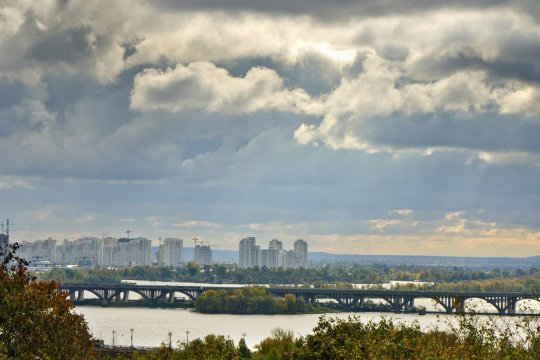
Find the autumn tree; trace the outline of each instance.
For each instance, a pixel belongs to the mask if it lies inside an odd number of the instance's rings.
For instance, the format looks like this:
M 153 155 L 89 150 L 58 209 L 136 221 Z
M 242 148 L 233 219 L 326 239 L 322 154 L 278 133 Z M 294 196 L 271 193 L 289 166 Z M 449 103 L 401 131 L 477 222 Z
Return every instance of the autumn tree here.
M 34 277 L 29 274 L 26 261 L 16 256 L 17 246 L 16 242 L 9 247 L 6 254 L 0 254 L 0 321 L 0 357 L 11 359 L 52 359 L 56 360 L 71 359 L 93 359 L 91 337 L 86 323 L 82 315 L 74 314 L 74 306 L 59 289 L 58 283 L 52 282 L 40 282 Z

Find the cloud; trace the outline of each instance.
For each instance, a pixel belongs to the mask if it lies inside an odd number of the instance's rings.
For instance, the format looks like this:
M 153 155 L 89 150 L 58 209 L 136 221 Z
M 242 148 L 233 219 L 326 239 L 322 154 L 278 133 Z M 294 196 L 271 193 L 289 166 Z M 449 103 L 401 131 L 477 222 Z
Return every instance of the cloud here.
M 201 220 L 188 220 L 186 221 L 182 221 L 184 222 L 174 224 L 175 227 L 184 228 L 214 228 L 219 227 L 219 224 L 212 222 Z
M 203 109 L 210 112 L 253 113 L 251 112 L 273 110 L 295 112 L 301 111 L 309 106 L 310 98 L 304 91 L 299 89 L 291 90 L 284 89 L 283 82 L 275 71 L 264 68 L 251 68 L 243 78 L 232 77 L 225 69 L 219 68 L 208 62 L 196 62 L 186 66 L 178 65 L 174 68 L 163 71 L 152 69 L 147 69 L 135 77 L 131 100 L 131 108 L 144 111 L 162 109 L 172 111 L 180 111 L 190 109 Z
M 81 236 L 97 227 L 108 233 L 124 234 L 126 223 L 141 235 L 157 238 L 195 229 L 214 243 L 236 248 L 237 239 L 252 232 L 264 239 L 278 236 L 288 240 L 303 236 L 318 249 L 355 252 L 450 253 L 489 254 L 528 254 L 536 251 L 540 165 L 539 79 L 540 11 L 537 1 L 407 1 L 343 1 L 338 4 L 319 1 L 155 1 L 54 0 L 43 2 L 7 1 L 0 9 L 0 185 L 2 192 L 0 212 L 17 217 L 29 240 L 47 234 Z M 72 214 L 81 214 L 79 219 L 99 214 L 93 222 L 74 222 Z M 447 220 L 444 215 L 457 209 L 465 212 Z M 33 189 L 31 196 L 21 196 L 28 183 Z M 512 238 L 524 247 L 511 250 Z
M 378 231 L 382 231 L 386 228 L 392 226 L 398 225 L 402 222 L 399 220 L 392 220 L 376 219 L 372 219 L 374 220 L 369 220 L 370 225 L 372 229 Z
M 270 3 L 245 0 L 224 1 L 208 0 L 185 0 L 179 1 L 159 0 L 153 2 L 153 5 L 168 11 L 174 10 L 181 11 L 228 11 L 235 12 L 239 11 L 283 15 L 306 15 L 329 21 L 346 20 L 352 18 L 359 18 L 401 15 L 428 12 L 442 9 L 446 10 L 457 9 L 467 10 L 497 8 L 515 5 L 515 7 L 529 10 L 537 5 L 532 1 L 507 1 L 471 0 L 467 1 L 461 0 L 449 3 L 445 1 L 433 1 L 427 2 L 420 0 L 409 1 L 405 4 L 398 0 L 392 0 L 379 2 L 342 0 L 332 4 L 319 0 L 304 0 L 292 2 L 284 0 L 277 0 Z
M 4 179 L 0 178 L 0 190 L 10 190 L 15 189 L 32 190 L 36 188 L 30 183 L 24 180 L 16 179 L 15 180 L 9 179 Z
M 404 217 L 410 216 L 414 214 L 414 211 L 411 209 L 396 209 L 388 212 L 389 215 L 396 215 Z
M 74 222 L 77 223 L 87 223 L 92 222 L 96 220 L 96 216 L 93 214 L 88 214 L 80 218 L 75 219 Z

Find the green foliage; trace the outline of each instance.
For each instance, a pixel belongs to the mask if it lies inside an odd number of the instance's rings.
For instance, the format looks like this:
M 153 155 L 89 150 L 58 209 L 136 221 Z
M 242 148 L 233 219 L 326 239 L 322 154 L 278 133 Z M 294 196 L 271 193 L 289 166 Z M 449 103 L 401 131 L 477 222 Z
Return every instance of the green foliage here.
M 243 337 L 239 342 L 238 348 L 240 356 L 243 359 L 250 359 L 252 358 L 252 354 L 250 349 L 247 346 Z
M 295 342 L 293 332 L 277 328 L 272 331 L 272 336 L 263 340 L 256 346 L 257 350 L 253 359 L 262 360 L 273 360 L 290 359 L 297 345 Z
M 272 296 L 265 287 L 242 287 L 240 288 L 221 290 L 209 290 L 198 296 L 194 303 L 195 309 L 200 312 L 205 313 L 253 314 L 290 314 L 311 312 L 315 310 L 313 306 L 306 304 L 302 298 L 298 298 L 292 294 L 286 294 L 284 298 Z
M 539 270 L 535 268 L 510 270 L 488 269 L 470 269 L 459 267 L 437 267 L 406 265 L 397 265 L 393 266 L 381 264 L 363 265 L 327 265 L 319 267 L 294 269 L 272 269 L 267 267 L 246 269 L 233 265 L 216 264 L 209 266 L 201 267 L 193 263 L 189 263 L 183 266 L 175 268 L 167 267 L 137 267 L 118 269 L 105 269 L 101 268 L 87 269 L 55 269 L 49 273 L 39 275 L 44 280 L 55 280 L 64 283 L 119 283 L 122 279 L 137 280 L 202 282 L 211 283 L 272 284 L 308 284 L 320 287 L 332 286 L 343 287 L 350 287 L 354 284 L 372 284 L 383 283 L 393 280 L 439 282 L 449 282 L 483 280 L 493 279 L 524 278 L 534 279 L 538 278 Z
M 528 276 L 519 277 L 499 278 L 479 280 L 474 280 L 455 282 L 438 283 L 418 285 L 416 284 L 399 284 L 394 286 L 393 289 L 400 290 L 406 290 L 410 289 L 419 290 L 461 291 L 467 291 L 488 292 L 492 291 L 513 292 L 521 292 L 535 294 L 540 293 L 540 276 Z
M 364 323 L 354 317 L 344 320 L 321 318 L 313 334 L 297 342 L 295 350 L 290 358 L 303 359 L 440 359 L 538 359 L 538 323 L 531 327 L 531 322 L 527 323 L 529 338 L 520 338 L 524 328 L 518 331 L 510 326 L 503 326 L 495 320 L 488 321 L 476 316 L 463 316 L 458 318 L 458 324 L 447 331 L 433 330 L 421 331 L 418 324 L 408 325 L 394 323 L 390 320 Z
M 17 359 L 88 359 L 93 358 L 91 338 L 86 324 L 82 316 L 74 313 L 72 303 L 66 299 L 66 295 L 59 291 L 57 283 L 51 282 L 39 282 L 27 273 L 27 262 L 15 256 L 18 245 L 13 243 L 7 256 L 3 256 L 0 265 L 0 358 Z
M 271 336 L 258 343 L 254 352 L 249 352 L 242 339 L 236 349 L 233 342 L 222 337 L 208 336 L 203 340 L 195 340 L 185 349 L 176 350 L 162 348 L 146 355 L 133 355 L 132 359 L 224 359 L 283 360 L 287 359 L 302 360 L 324 359 L 329 360 L 351 360 L 355 359 L 386 360 L 418 359 L 423 360 L 459 360 L 540 359 L 540 328 L 537 318 L 525 318 L 513 326 L 508 323 L 501 322 L 499 318 L 488 318 L 471 315 L 457 317 L 457 322 L 449 323 L 449 330 L 443 331 L 436 329 L 422 331 L 417 323 L 411 324 L 397 324 L 387 319 L 376 322 L 370 321 L 363 324 L 358 317 L 351 317 L 345 320 L 322 317 L 311 335 L 295 338 L 293 332 L 275 328 Z
M 172 349 L 165 346 L 147 353 L 143 354 L 134 353 L 130 355 L 118 356 L 109 358 L 130 360 L 219 360 L 242 360 L 240 350 L 235 346 L 233 341 L 220 335 L 209 335 L 202 339 L 195 339 L 181 349 Z

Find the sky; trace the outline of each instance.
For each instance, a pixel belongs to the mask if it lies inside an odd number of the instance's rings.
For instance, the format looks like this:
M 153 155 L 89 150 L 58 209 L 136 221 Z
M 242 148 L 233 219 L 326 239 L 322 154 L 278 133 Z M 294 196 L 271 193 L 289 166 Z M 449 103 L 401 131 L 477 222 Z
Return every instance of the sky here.
M 310 250 L 349 254 L 395 254 L 484 256 L 540 256 L 540 3 L 536 0 L 383 0 L 377 1 L 259 0 L 4 0 L 0 2 L 0 218 L 11 218 L 13 240 L 74 239 L 83 236 L 123 236 L 128 228 L 133 236 L 184 238 L 185 246 L 196 236 L 217 248 L 236 249 L 241 238 L 255 235 L 262 246 L 277 237 L 289 248 L 297 237 L 308 241 Z

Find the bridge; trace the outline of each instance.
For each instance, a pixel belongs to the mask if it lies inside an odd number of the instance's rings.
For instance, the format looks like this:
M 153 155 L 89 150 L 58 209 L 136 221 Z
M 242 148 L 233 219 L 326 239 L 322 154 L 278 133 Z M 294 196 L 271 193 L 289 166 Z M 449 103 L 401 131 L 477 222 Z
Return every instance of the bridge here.
M 371 299 L 380 299 L 387 303 L 393 312 L 411 311 L 414 307 L 414 300 L 419 299 L 431 299 L 443 307 L 445 312 L 449 314 L 465 312 L 465 302 L 470 299 L 480 299 L 494 306 L 500 315 L 512 315 L 516 313 L 516 306 L 519 301 L 530 299 L 540 301 L 540 295 L 528 293 L 506 292 L 467 292 L 445 291 L 407 291 L 393 290 L 359 289 L 310 288 L 288 287 L 267 287 L 270 294 L 284 297 L 287 293 L 303 299 L 308 303 L 314 304 L 320 299 L 330 299 L 335 300 L 340 308 L 353 311 L 365 309 Z M 178 300 L 177 293 L 193 301 L 205 291 L 214 290 L 234 289 L 232 287 L 218 286 L 197 286 L 193 285 L 179 286 L 149 285 L 119 284 L 111 285 L 63 284 L 59 287 L 67 293 L 74 303 L 88 303 L 89 299 L 85 295 L 94 294 L 92 302 L 104 305 L 111 305 L 132 302 L 129 298 L 130 293 L 138 294 L 141 299 L 137 303 L 154 307 L 174 304 Z

